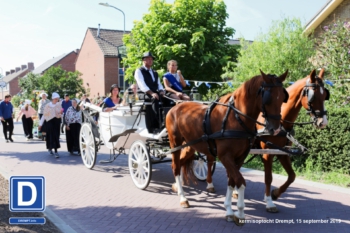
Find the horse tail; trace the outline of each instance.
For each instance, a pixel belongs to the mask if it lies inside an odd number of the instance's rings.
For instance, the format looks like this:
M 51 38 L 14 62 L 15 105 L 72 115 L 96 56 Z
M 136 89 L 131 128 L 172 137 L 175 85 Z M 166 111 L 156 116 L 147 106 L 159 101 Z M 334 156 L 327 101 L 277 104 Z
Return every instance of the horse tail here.
M 182 169 L 184 181 L 186 185 L 189 185 L 191 181 L 194 185 L 198 184 L 193 171 L 194 157 L 195 159 L 194 151 L 195 153 L 194 149 L 191 148 L 187 149 L 188 148 L 184 149 L 187 150 L 186 153 L 186 159 L 182 165 Z

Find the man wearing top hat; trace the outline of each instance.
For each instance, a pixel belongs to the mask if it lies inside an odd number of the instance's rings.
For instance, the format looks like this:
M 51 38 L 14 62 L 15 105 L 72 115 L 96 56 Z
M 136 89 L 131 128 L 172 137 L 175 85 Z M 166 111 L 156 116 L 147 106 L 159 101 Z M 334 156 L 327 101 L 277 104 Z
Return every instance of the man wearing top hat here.
M 160 128 L 159 121 L 159 112 L 158 114 L 160 96 L 164 95 L 164 89 L 162 85 L 158 76 L 158 73 L 150 68 L 152 67 L 154 58 L 151 52 L 147 52 L 142 55 L 143 66 L 139 68 L 135 71 L 135 78 L 140 89 L 142 91 L 146 94 L 148 98 L 154 100 L 152 105 L 153 115 L 149 123 L 146 122 L 148 130 L 153 129 Z

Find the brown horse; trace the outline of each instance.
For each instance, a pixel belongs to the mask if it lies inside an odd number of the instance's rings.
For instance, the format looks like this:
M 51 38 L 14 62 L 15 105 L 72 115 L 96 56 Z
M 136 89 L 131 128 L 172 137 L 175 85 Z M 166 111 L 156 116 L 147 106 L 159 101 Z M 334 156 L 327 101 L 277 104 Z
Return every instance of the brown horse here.
M 324 70 L 322 69 L 317 78 L 315 70 L 312 71 L 309 76 L 297 81 L 292 85 L 287 88 L 289 95 L 289 99 L 287 103 L 283 104 L 281 113 L 282 117 L 282 127 L 288 132 L 292 131 L 296 119 L 302 107 L 303 107 L 307 110 L 314 122 L 314 126 L 319 129 L 323 129 L 328 123 L 324 104 L 324 100 L 328 100 L 330 95 L 328 90 L 324 88 L 323 80 Z M 280 187 L 270 192 L 272 180 L 272 167 L 273 159 L 275 155 L 271 154 L 263 154 L 262 159 L 264 164 L 265 176 L 265 194 L 264 199 L 266 203 L 266 210 L 269 212 L 279 212 L 272 200 L 277 200 L 286 190 L 295 179 L 295 173 L 292 167 L 290 157 L 286 155 L 276 155 L 288 175 L 287 181 Z M 292 144 L 287 138 L 285 134 L 280 134 L 282 135 L 273 137 L 269 136 L 264 136 L 264 138 L 276 145 L 283 147 Z M 265 143 L 261 142 L 260 145 L 262 149 L 267 149 L 268 147 Z M 262 115 L 260 115 L 257 121 L 262 121 L 263 119 Z M 257 125 L 258 130 L 261 126 Z
M 287 71 L 279 77 L 264 74 L 261 70 L 261 75 L 254 77 L 246 82 L 232 94 L 221 97 L 218 102 L 209 107 L 195 102 L 187 102 L 177 105 L 170 110 L 166 117 L 166 127 L 168 132 L 170 145 L 171 149 L 177 147 L 172 154 L 172 169 L 175 177 L 181 207 L 189 207 L 189 203 L 185 196 L 182 186 L 180 175 L 181 166 L 184 166 L 184 175 L 187 180 L 192 171 L 191 164 L 193 161 L 193 155 L 195 151 L 205 154 L 209 158 L 212 154 L 216 154 L 226 169 L 228 177 L 228 186 L 224 205 L 226 209 L 226 217 L 227 221 L 235 221 L 236 224 L 242 225 L 241 219 L 245 219 L 244 210 L 244 192 L 246 184 L 244 179 L 239 170 L 247 155 L 254 140 L 255 132 L 255 122 L 262 111 L 266 120 L 266 126 L 270 135 L 275 135 L 279 133 L 280 129 L 280 119 L 281 105 L 287 98 L 287 94 L 282 84 L 287 75 Z M 232 207 L 232 193 L 235 186 L 238 188 L 239 197 L 237 203 L 237 207 L 238 211 L 233 212 Z M 192 143 L 181 150 L 175 150 L 185 143 Z

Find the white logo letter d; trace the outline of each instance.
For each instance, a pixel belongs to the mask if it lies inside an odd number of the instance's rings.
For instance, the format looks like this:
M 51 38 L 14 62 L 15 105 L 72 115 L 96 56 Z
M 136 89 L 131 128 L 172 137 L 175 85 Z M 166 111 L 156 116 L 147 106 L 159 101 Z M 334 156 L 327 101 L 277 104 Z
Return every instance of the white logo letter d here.
M 30 182 L 18 182 L 18 205 L 21 206 L 29 206 L 33 205 L 36 200 L 37 196 L 37 192 L 36 188 L 34 184 Z M 28 201 L 24 201 L 23 198 L 23 187 L 26 186 L 30 188 L 32 192 L 32 196 L 30 200 Z

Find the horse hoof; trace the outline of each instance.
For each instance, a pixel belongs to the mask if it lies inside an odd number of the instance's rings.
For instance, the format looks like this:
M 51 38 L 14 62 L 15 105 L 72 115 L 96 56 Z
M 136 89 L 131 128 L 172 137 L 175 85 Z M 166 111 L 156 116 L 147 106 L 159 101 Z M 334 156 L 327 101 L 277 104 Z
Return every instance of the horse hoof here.
M 277 200 L 278 198 L 277 194 L 276 196 L 275 193 L 276 191 L 277 193 L 278 189 L 274 189 L 273 191 L 272 189 L 271 196 L 272 200 Z
M 270 213 L 278 213 L 279 211 L 277 207 L 269 207 L 271 208 L 266 208 L 266 211 Z
M 178 191 L 176 183 L 172 184 L 172 191 L 177 193 Z
M 190 206 L 188 201 L 183 201 L 185 202 L 180 202 L 180 206 L 184 208 L 189 208 Z
M 233 192 L 232 196 L 234 199 L 238 199 L 238 194 L 234 193 Z
M 207 188 L 207 192 L 211 193 L 215 193 L 215 188 Z

